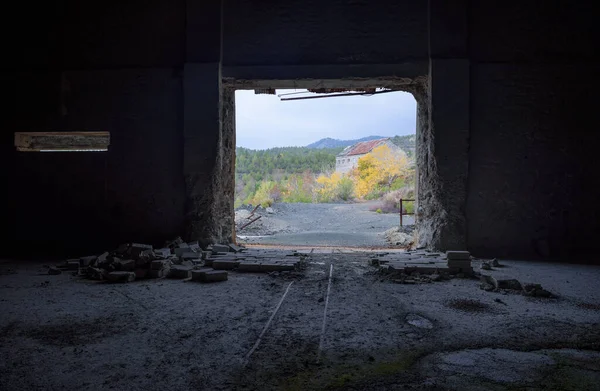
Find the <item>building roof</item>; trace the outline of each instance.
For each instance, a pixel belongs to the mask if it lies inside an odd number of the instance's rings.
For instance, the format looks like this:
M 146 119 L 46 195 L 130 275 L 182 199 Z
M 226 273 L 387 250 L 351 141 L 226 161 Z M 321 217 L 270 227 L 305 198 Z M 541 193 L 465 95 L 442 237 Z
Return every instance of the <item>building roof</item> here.
M 387 140 L 390 140 L 387 138 L 380 139 L 372 140 L 357 143 L 344 149 L 338 156 L 345 156 L 360 155 L 368 153 L 372 151 L 376 147 L 380 145 Z

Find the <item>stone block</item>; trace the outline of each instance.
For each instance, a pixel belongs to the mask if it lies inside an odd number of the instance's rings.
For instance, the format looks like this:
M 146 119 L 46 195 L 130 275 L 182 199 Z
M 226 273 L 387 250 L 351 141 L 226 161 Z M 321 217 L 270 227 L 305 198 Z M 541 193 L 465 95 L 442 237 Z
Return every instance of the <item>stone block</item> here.
M 230 249 L 228 245 L 217 244 L 213 244 L 212 247 L 212 252 L 214 253 L 218 253 L 222 252 L 225 253 L 229 252 Z
M 261 272 L 261 265 L 260 263 L 252 262 L 240 262 L 237 270 L 243 272 Z
M 170 278 L 187 278 L 191 276 L 192 266 L 175 265 L 170 268 L 170 270 L 168 276 Z
M 470 260 L 470 253 L 467 251 L 447 251 L 446 254 L 448 260 Z
M 183 242 L 179 244 L 178 243 L 177 248 L 183 248 L 188 249 L 190 248 L 188 244 L 184 242 Z
M 202 282 L 214 282 L 227 281 L 228 277 L 227 271 L 221 270 L 192 270 L 192 280 Z
M 151 253 L 153 248 L 152 245 L 151 245 L 136 243 L 132 243 L 130 247 L 130 253 L 132 257 L 137 258 L 135 257 L 140 257 L 142 252 L 149 250 L 150 250 Z
M 115 251 L 115 253 L 119 255 L 123 255 L 128 252 L 129 248 L 129 244 L 121 244 Z
M 241 261 L 231 260 L 214 260 L 212 263 L 212 267 L 217 270 L 229 270 L 234 269 L 239 266 L 240 262 Z
M 89 267 L 86 270 L 86 274 L 88 278 L 95 280 L 103 280 L 106 273 L 101 269 L 87 266 Z
M 154 250 L 154 254 L 155 258 L 163 258 L 165 259 L 171 256 L 171 249 L 167 248 L 160 248 L 162 249 L 158 249 Z
M 150 266 L 151 270 L 160 270 L 164 268 L 166 264 L 167 261 L 165 260 L 155 260 L 151 262 Z
M 170 270 L 169 268 L 162 268 L 164 269 L 156 270 L 148 270 L 147 278 L 162 278 L 167 276 Z
M 85 267 L 89 266 L 94 264 L 98 257 L 96 256 L 87 256 L 85 257 L 81 257 L 79 260 L 80 266 Z
M 201 258 L 204 260 L 211 256 L 212 254 L 212 252 L 210 251 L 202 251 L 201 254 Z
M 154 259 L 154 251 L 150 248 L 151 249 L 146 249 L 139 252 L 137 256 L 138 259 L 141 259 L 150 261 Z M 132 254 L 132 255 L 135 259 L 135 255 Z
M 232 252 L 236 252 L 234 253 L 241 252 L 244 248 L 233 243 L 230 243 L 229 246 L 229 250 Z
M 192 280 L 195 281 L 201 281 L 202 278 L 206 272 L 212 271 L 215 269 L 209 268 L 204 267 L 202 268 L 192 270 Z
M 133 272 L 123 271 L 114 271 L 107 274 L 107 280 L 111 282 L 130 282 L 135 280 L 136 276 L 137 275 Z
M 136 268 L 136 261 L 130 259 L 128 260 L 120 260 L 119 262 L 115 262 L 117 268 L 122 271 L 134 271 Z
M 97 264 L 98 264 L 111 263 L 106 261 L 109 261 L 109 253 L 107 252 L 105 252 L 103 253 L 97 257 Z
M 183 254 L 191 252 L 189 251 L 191 250 L 187 247 L 185 248 L 176 248 L 174 249 L 174 253 L 177 257 L 181 257 Z
M 188 245 L 190 250 L 197 253 L 200 253 L 202 250 L 197 240 L 193 242 L 189 242 Z
M 188 248 L 188 252 L 186 252 L 180 255 L 180 258 L 183 260 L 199 259 L 202 256 L 199 254 L 194 252 L 190 252 Z
M 48 270 L 48 274 L 51 275 L 57 275 L 62 273 L 63 272 L 59 269 L 55 267 L 50 267 Z
M 143 268 L 136 268 L 134 272 L 137 280 L 143 279 L 147 278 L 148 274 L 149 274 L 150 270 Z

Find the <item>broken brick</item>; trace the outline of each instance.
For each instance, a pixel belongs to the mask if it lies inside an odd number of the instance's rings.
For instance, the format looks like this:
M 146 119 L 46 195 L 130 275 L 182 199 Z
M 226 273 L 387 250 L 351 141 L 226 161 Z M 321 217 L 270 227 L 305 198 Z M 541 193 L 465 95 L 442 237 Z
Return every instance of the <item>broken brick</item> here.
M 190 250 L 197 253 L 201 252 L 202 250 L 197 240 L 193 242 L 189 242 L 188 245 Z
M 85 267 L 89 266 L 89 265 L 94 263 L 97 259 L 97 256 L 88 256 L 84 257 L 81 257 L 79 260 L 80 266 Z
M 212 247 L 212 251 L 213 253 L 217 253 L 221 252 L 225 253 L 229 252 L 230 248 L 228 245 L 217 244 L 213 244 Z
M 227 271 L 221 270 L 213 270 L 207 269 L 209 270 L 194 270 L 190 273 L 192 273 L 192 280 L 202 282 L 216 282 L 225 281 L 228 279 L 228 275 Z
M 447 251 L 446 254 L 448 260 L 470 260 L 470 253 L 467 251 Z
M 192 267 L 188 266 L 176 265 L 172 267 L 171 268 L 168 277 L 173 278 L 187 278 L 191 277 Z
M 147 278 L 162 278 L 167 276 L 170 270 L 169 268 L 162 268 L 164 269 L 154 270 L 148 270 Z
M 114 271 L 107 274 L 107 280 L 111 282 L 130 282 L 135 280 L 136 276 L 137 275 L 133 272 L 121 271 Z
M 138 280 L 146 278 L 148 275 L 149 271 L 148 269 L 138 268 L 134 271 L 136 279 Z
M 63 272 L 59 269 L 55 267 L 50 267 L 48 270 L 48 274 L 51 275 L 57 275 L 62 273 Z
M 163 249 L 158 249 L 154 250 L 154 253 L 155 257 L 162 258 L 166 258 L 170 257 L 171 253 L 171 250 L 168 248 L 161 248 Z
M 229 260 L 213 260 L 212 265 L 213 268 L 219 270 L 229 270 L 234 269 L 239 266 L 240 262 L 241 261 Z
M 121 260 L 118 262 L 116 262 L 116 267 L 122 271 L 131 271 L 135 270 L 136 266 L 136 261 L 132 260 Z
M 150 250 L 151 253 L 153 248 L 151 245 L 135 243 L 132 243 L 130 249 L 131 256 L 135 258 L 141 256 L 142 252 Z

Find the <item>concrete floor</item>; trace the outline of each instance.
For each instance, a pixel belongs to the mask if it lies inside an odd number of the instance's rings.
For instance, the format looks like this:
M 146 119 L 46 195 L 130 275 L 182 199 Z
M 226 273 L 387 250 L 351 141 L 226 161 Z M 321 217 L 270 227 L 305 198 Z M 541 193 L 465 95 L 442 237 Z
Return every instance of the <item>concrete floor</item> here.
M 305 272 L 283 276 L 231 273 L 227 282 L 207 285 L 177 280 L 147 280 L 126 284 L 108 284 L 79 279 L 66 273 L 55 277 L 45 274 L 41 263 L 3 262 L 0 266 L 0 390 L 53 389 L 82 390 L 115 389 L 147 390 L 232 389 L 433 389 L 480 390 L 600 389 L 600 268 L 590 266 L 504 261 L 506 267 L 489 273 L 516 277 L 524 282 L 535 282 L 561 296 L 557 299 L 536 299 L 518 295 L 482 291 L 475 279 L 461 279 L 418 285 L 400 285 L 385 281 L 368 263 L 369 255 L 361 252 L 327 250 L 310 254 Z M 327 293 L 331 264 L 333 268 L 329 298 Z M 477 305 L 459 306 L 466 299 Z M 322 334 L 326 302 L 327 308 L 325 327 Z M 267 328 L 257 346 L 257 340 L 268 323 Z M 317 362 L 322 341 L 321 360 Z

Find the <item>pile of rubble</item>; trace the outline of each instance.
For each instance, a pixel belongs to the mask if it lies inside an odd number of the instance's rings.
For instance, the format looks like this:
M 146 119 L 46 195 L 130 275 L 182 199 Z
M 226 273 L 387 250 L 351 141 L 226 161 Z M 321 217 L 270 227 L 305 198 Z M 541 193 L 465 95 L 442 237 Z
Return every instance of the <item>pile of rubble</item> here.
M 197 242 L 185 243 L 180 237 L 173 241 L 166 243 L 163 248 L 155 249 L 151 245 L 135 243 L 121 245 L 116 250 L 96 256 L 90 256 L 68 260 L 57 266 L 49 268 L 48 274 L 59 274 L 64 270 L 73 270 L 77 275 L 96 280 L 105 280 L 111 282 L 130 282 L 135 280 L 151 278 L 167 278 L 187 279 L 200 282 L 210 282 L 227 281 L 229 270 L 253 272 L 280 272 L 298 270 L 303 259 L 296 258 L 300 255 L 295 252 L 283 256 L 279 253 L 269 256 L 268 252 L 254 251 L 247 252 L 246 248 L 231 244 L 227 245 L 215 244 L 203 250 Z
M 480 288 L 487 291 L 494 291 L 496 292 L 501 291 L 519 293 L 527 296 L 543 298 L 556 298 L 557 296 L 550 292 L 542 288 L 541 284 L 526 283 L 524 284 L 516 279 L 497 279 L 490 275 L 481 275 L 481 281 Z
M 471 276 L 474 274 L 471 262 L 471 258 L 469 252 L 465 251 L 449 251 L 445 254 L 422 251 L 408 251 L 403 253 L 381 253 L 371 259 L 371 264 L 378 267 L 381 272 L 390 276 L 394 282 L 405 283 L 412 283 L 438 281 L 448 279 L 453 276 L 460 277 Z
M 468 251 L 448 251 L 444 254 L 424 251 L 409 251 L 402 253 L 380 253 L 371 259 L 371 264 L 379 267 L 379 271 L 386 275 L 388 280 L 398 283 L 411 284 L 447 280 L 453 277 L 472 277 L 479 275 L 481 280 L 480 288 L 489 291 L 509 291 L 521 293 L 528 296 L 537 297 L 552 298 L 557 296 L 542 288 L 541 284 L 523 284 L 515 279 L 497 279 L 490 275 L 476 273 L 473 269 L 472 257 Z M 481 270 L 493 270 L 493 267 L 502 267 L 496 259 L 481 262 Z

